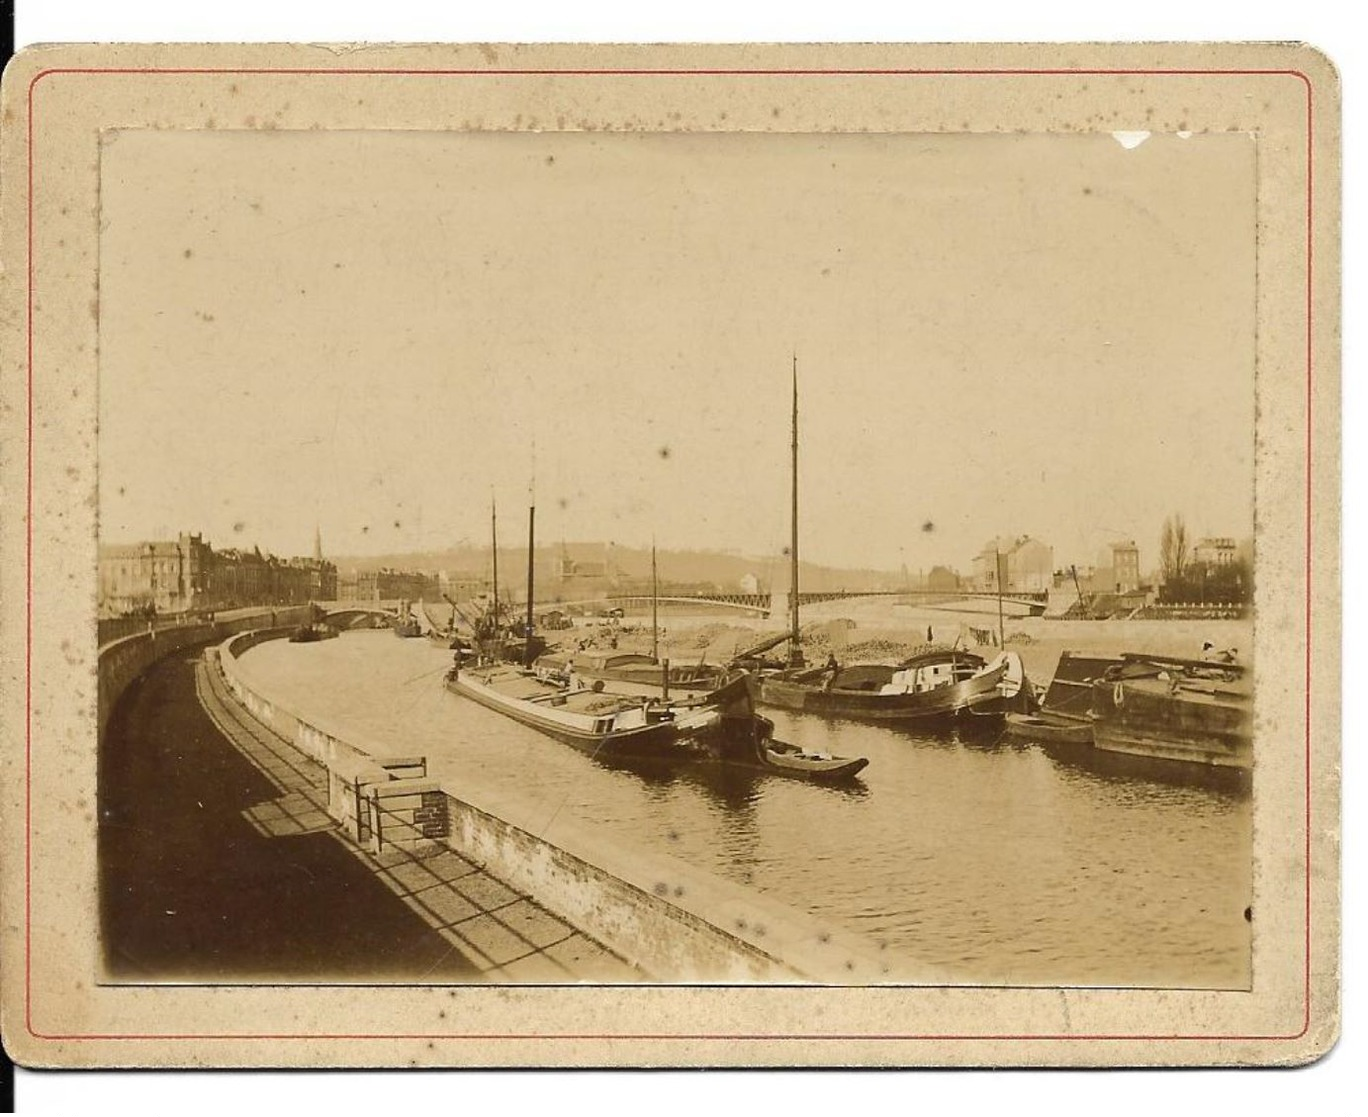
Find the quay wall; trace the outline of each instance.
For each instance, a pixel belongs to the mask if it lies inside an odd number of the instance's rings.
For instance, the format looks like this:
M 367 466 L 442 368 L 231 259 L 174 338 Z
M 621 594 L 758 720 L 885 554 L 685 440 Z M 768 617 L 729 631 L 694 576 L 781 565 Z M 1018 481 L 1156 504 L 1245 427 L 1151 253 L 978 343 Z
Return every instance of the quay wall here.
M 252 610 L 206 622 L 160 627 L 115 639 L 98 649 L 98 687 L 97 738 L 102 741 L 109 717 L 128 686 L 159 660 L 181 649 L 220 641 L 231 634 L 260 628 L 263 621 L 272 619 L 286 631 L 308 619 L 309 606 Z
M 660 981 L 878 983 L 892 980 L 887 962 L 872 942 L 798 909 L 666 855 L 625 848 L 620 840 L 589 827 L 548 819 L 546 809 L 510 795 L 425 771 L 424 786 L 435 786 L 444 795 L 449 832 L 441 841 L 635 965 L 646 978 Z M 328 716 L 294 709 L 269 693 L 270 685 L 243 667 L 240 656 L 269 634 L 253 634 L 224 641 L 216 651 L 218 665 L 230 689 L 254 716 L 329 770 L 330 810 L 358 839 L 372 833 L 360 820 L 362 785 L 412 767 L 418 758 L 392 755 L 404 744 L 378 741 Z M 907 967 L 900 958 L 898 980 L 908 980 Z

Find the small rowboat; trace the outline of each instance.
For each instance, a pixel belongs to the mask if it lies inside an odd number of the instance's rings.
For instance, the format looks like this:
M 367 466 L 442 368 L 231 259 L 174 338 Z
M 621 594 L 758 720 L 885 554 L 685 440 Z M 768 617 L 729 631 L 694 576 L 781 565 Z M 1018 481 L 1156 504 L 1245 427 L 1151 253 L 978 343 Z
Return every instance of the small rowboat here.
M 338 637 L 340 633 L 337 629 L 328 625 L 319 623 L 301 625 L 289 635 L 288 641 L 292 643 L 304 643 L 321 641 Z
M 773 740 L 774 722 L 755 712 L 750 690 L 750 680 L 743 672 L 732 676 L 725 686 L 711 697 L 715 702 L 723 695 L 730 696 L 722 702 L 723 716 L 720 725 L 713 731 L 700 735 L 688 743 L 691 747 L 702 750 L 702 758 L 726 766 L 753 770 L 768 774 L 817 782 L 834 783 L 850 780 L 868 765 L 867 757 L 847 758 L 823 752 L 811 752 L 791 743 Z
M 1009 736 L 1046 743 L 1093 745 L 1093 724 L 1091 719 L 1055 713 L 1043 709 L 1031 714 L 1009 713 L 1005 719 L 1005 731 Z
M 869 764 L 868 758 L 846 758 L 823 753 L 810 753 L 792 744 L 767 739 L 760 742 L 756 754 L 758 768 L 772 774 L 818 782 L 842 782 L 853 778 Z

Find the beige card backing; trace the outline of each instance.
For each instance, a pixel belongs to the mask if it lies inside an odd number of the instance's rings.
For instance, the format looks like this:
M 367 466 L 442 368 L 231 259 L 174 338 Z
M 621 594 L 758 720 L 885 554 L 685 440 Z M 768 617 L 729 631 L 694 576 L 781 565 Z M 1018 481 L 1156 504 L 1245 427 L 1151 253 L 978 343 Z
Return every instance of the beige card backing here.
M 1335 1041 L 1339 1017 L 1339 102 L 1337 76 L 1323 55 L 1299 46 L 1141 44 L 1044 46 L 64 46 L 27 49 L 6 68 L 3 92 L 3 521 L 3 1014 L 5 1041 L 16 1060 L 34 1066 L 283 1065 L 633 1066 L 1297 1064 L 1317 1057 Z M 1254 137 L 1256 170 L 1255 512 L 1257 689 L 1253 818 L 1254 927 L 1249 991 L 943 986 L 536 986 L 386 987 L 109 985 L 100 983 L 96 878 L 96 643 L 94 629 L 100 302 L 115 295 L 98 287 L 102 137 L 123 129 L 740 133 L 1241 133 Z

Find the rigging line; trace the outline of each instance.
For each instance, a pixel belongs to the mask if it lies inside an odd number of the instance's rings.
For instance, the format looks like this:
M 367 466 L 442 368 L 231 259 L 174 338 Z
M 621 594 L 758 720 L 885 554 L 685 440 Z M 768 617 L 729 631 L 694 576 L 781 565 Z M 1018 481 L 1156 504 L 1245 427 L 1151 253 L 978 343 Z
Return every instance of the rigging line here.
M 444 663 L 442 666 L 410 677 L 401 681 L 400 686 L 407 686 L 420 680 L 428 678 L 445 670 L 449 669 L 449 664 Z

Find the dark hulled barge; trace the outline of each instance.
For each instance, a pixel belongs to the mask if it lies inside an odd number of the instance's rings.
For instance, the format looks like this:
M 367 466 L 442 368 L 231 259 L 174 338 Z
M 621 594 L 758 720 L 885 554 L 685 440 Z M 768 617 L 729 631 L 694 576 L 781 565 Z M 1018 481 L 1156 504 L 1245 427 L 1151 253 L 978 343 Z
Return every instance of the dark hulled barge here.
M 1242 665 L 1139 654 L 1126 654 L 1092 680 L 1092 710 L 1094 746 L 1100 750 L 1215 766 L 1248 769 L 1252 766 L 1253 701 L 1250 675 Z
M 988 663 L 973 653 L 957 649 L 927 650 L 895 665 L 869 664 L 792 669 L 758 677 L 754 685 L 758 702 L 768 705 L 836 717 L 882 720 L 944 719 L 962 715 L 999 715 L 1005 713 L 1022 692 L 1025 678 L 1021 660 L 1014 651 L 1001 653 Z
M 1009 715 L 1008 731 L 1014 735 L 1046 743 L 1085 745 L 1098 751 L 1210 767 L 1247 771 L 1252 767 L 1253 705 L 1251 677 L 1244 664 L 1131 652 L 1116 656 L 1081 655 L 1065 651 L 1038 710 L 1026 715 Z

